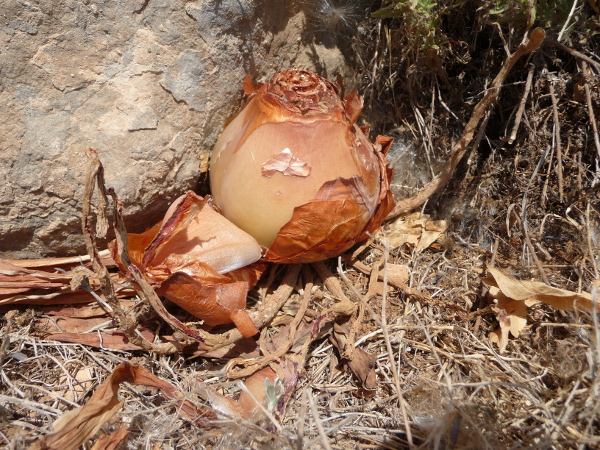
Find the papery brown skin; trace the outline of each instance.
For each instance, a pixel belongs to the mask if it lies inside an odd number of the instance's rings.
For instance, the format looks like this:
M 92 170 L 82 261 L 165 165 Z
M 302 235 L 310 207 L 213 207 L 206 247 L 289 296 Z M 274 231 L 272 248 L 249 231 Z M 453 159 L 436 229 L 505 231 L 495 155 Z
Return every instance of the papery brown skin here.
M 145 277 L 155 288 L 158 294 L 165 297 L 211 326 L 234 323 L 245 337 L 252 336 L 258 332 L 245 310 L 247 292 L 257 281 L 265 267 L 263 263 L 255 263 L 261 256 L 261 249 L 254 239 L 228 221 L 211 207 L 207 200 L 189 192 L 174 203 L 161 223 L 141 234 L 128 234 L 128 249 L 133 263 L 141 270 Z M 113 247 L 113 256 L 118 263 L 118 256 Z
M 355 122 L 362 109 L 362 99 L 355 93 L 349 94 L 342 102 L 334 85 L 314 73 L 300 70 L 287 70 L 278 73 L 268 82 L 255 89 L 247 78 L 243 89 L 251 95 L 245 107 L 224 130 L 214 149 L 210 165 L 211 188 L 215 203 L 224 216 L 256 238 L 259 243 L 269 249 L 264 260 L 289 263 L 319 261 L 341 254 L 378 226 L 393 207 L 385 156 L 391 140 L 372 144 Z
M 268 366 L 257 371 L 251 375 L 244 381 L 245 389 L 241 390 L 240 395 L 237 401 L 218 393 L 211 388 L 202 386 L 199 390 L 200 394 L 207 398 L 214 410 L 220 415 L 224 415 L 224 418 L 245 419 L 259 418 L 261 414 L 261 409 L 259 405 L 265 406 L 269 399 L 266 391 L 267 381 L 271 384 L 275 384 L 277 375 L 273 369 Z

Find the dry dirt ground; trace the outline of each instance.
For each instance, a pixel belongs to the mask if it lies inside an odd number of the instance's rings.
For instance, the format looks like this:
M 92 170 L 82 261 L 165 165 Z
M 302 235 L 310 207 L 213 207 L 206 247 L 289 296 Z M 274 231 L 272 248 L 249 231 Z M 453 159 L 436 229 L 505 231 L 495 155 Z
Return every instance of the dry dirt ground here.
M 398 200 L 414 194 L 444 167 L 478 104 L 526 33 L 538 26 L 546 29 L 546 37 L 538 50 L 522 56 L 504 78 L 499 98 L 486 110 L 447 186 L 416 210 L 428 215 L 429 221 L 388 221 L 371 241 L 337 260 L 304 267 L 276 321 L 260 337 L 266 341 L 304 310 L 303 323 L 313 327 L 320 313 L 347 299 L 356 306 L 349 317 L 343 315 L 307 338 L 309 345 L 293 345 L 284 358 L 301 363 L 294 390 L 282 393 L 280 382 L 267 386 L 274 404 L 287 395 L 285 409 L 272 408 L 245 419 L 217 418 L 195 422 L 179 412 L 180 405 L 152 388 L 123 383 L 117 395 L 124 404 L 85 447 L 90 449 L 99 438 L 127 425 L 128 435 L 121 444 L 124 448 L 333 448 L 446 448 L 469 449 L 541 448 L 599 448 L 600 442 L 600 327 L 594 304 L 584 293 L 600 298 L 600 257 L 600 147 L 598 121 L 600 113 L 598 5 L 593 1 L 536 5 L 536 17 L 528 16 L 528 2 L 451 2 L 417 2 L 382 19 L 363 19 L 353 37 L 332 15 L 337 35 L 322 36 L 346 46 L 355 55 L 356 83 L 366 95 L 366 117 L 373 130 L 384 130 L 397 138 L 394 187 Z M 226 377 L 228 359 L 110 349 L 45 339 L 53 314 L 40 306 L 8 312 L 1 323 L 0 376 L 0 442 L 10 448 L 25 448 L 52 431 L 52 423 L 69 410 L 88 403 L 93 392 L 123 361 L 142 366 L 180 391 L 194 405 L 213 411 L 207 390 L 235 398 L 241 390 L 239 380 Z M 250 295 L 257 304 L 277 288 L 287 268 L 275 266 Z M 349 339 L 371 357 L 355 363 L 368 369 L 361 375 L 340 339 Z M 85 330 L 89 335 L 109 330 L 114 324 L 104 316 Z M 148 311 L 145 317 L 157 336 L 170 330 Z M 356 2 L 341 17 L 351 22 L 362 4 Z M 307 290 L 311 294 L 308 308 L 301 307 Z

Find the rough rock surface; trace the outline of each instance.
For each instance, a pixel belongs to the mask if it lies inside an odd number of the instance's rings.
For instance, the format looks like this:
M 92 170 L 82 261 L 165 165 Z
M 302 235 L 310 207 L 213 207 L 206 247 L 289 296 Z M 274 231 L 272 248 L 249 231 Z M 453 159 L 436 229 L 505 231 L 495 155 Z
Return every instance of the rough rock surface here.
M 241 83 L 246 72 L 258 80 L 272 75 L 279 68 L 302 67 L 332 78 L 347 69 L 341 51 L 314 43 L 306 29 L 301 3 L 262 0 L 178 1 L 174 0 L 102 1 L 51 0 L 46 1 L 2 0 L 0 10 L 0 104 L 3 110 L 0 125 L 0 258 L 20 258 L 75 254 L 84 250 L 79 225 L 87 147 L 97 148 L 105 167 L 108 186 L 114 186 L 124 204 L 129 231 L 138 232 L 158 221 L 172 200 L 189 189 L 195 189 L 199 180 L 202 154 L 210 151 L 227 118 L 239 109 L 243 101 Z

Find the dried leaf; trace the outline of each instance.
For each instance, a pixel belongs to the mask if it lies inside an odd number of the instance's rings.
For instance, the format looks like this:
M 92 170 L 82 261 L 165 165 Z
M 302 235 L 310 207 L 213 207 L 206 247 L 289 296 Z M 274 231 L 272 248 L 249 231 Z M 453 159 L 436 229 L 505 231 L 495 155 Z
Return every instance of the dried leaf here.
M 64 414 L 53 424 L 54 432 L 40 439 L 30 447 L 34 450 L 48 449 L 57 450 L 66 450 L 77 449 L 96 434 L 104 424 L 110 420 L 122 406 L 117 395 L 120 384 L 124 382 L 143 385 L 160 390 L 165 397 L 175 401 L 176 410 L 184 419 L 193 421 L 212 416 L 209 412 L 183 399 L 183 394 L 167 382 L 158 378 L 143 367 L 132 365 L 126 361 L 115 368 L 113 372 L 96 390 L 86 405 L 70 411 Z
M 377 358 L 367 353 L 358 347 L 353 347 L 352 354 L 342 360 L 342 361 L 350 370 L 358 380 L 362 389 L 369 392 L 373 393 L 377 387 L 377 381 L 375 371 Z M 348 328 L 342 325 L 334 324 L 334 333 L 332 334 L 331 341 L 338 350 L 341 355 L 344 355 L 347 348 L 348 336 L 350 332 Z
M 87 264 L 90 260 L 89 255 L 77 255 L 79 256 L 59 257 L 53 257 L 34 259 L 10 260 L 11 259 L 3 260 L 13 265 L 29 269 L 45 270 L 50 272 L 54 272 L 56 268 L 67 269 L 77 266 L 80 266 L 82 263 Z M 108 250 L 105 250 L 98 253 L 98 255 L 105 265 L 114 266 L 115 264 Z
M 310 174 L 311 168 L 307 163 L 294 156 L 289 148 L 286 148 L 278 154 L 274 155 L 262 164 L 262 176 L 271 177 L 277 172 L 281 172 L 284 176 L 289 176 L 306 177 Z
M 493 309 L 496 314 L 497 319 L 499 323 L 499 328 L 490 334 L 492 341 L 498 344 L 500 353 L 505 351 L 509 341 L 509 334 L 511 334 L 516 338 L 518 338 L 527 325 L 527 307 L 525 302 L 513 300 L 505 297 L 498 293 L 496 298 L 497 304 Z
M 83 291 L 72 292 L 70 288 L 66 287 L 52 292 L 43 294 L 33 293 L 10 295 L 4 298 L 0 298 L 0 306 L 11 305 L 43 305 L 66 304 L 73 304 L 88 303 L 95 300 L 94 299 L 89 292 Z
M 5 260 L 0 260 L 0 299 L 4 299 L 17 294 L 25 294 L 29 292 L 41 293 L 40 291 L 47 293 L 68 289 L 73 275 L 62 273 L 51 273 L 46 271 L 29 269 L 17 266 L 10 263 Z
M 91 450 L 114 450 L 120 447 L 126 439 L 128 435 L 127 425 L 126 424 L 109 435 L 104 435 L 99 438 L 93 446 Z
M 390 224 L 388 229 L 382 230 L 378 233 L 379 238 L 388 238 L 392 247 L 399 247 L 405 244 L 413 245 L 418 252 L 430 247 L 446 230 L 448 226 L 447 221 L 443 220 L 435 221 L 430 220 L 430 216 L 426 214 L 417 213 L 398 219 Z
M 577 293 L 547 285 L 541 282 L 517 279 L 504 273 L 495 267 L 487 267 L 488 274 L 482 281 L 490 286 L 489 295 L 497 303 L 493 308 L 500 326 L 490 334 L 490 339 L 497 344 L 501 353 L 505 351 L 509 341 L 509 333 L 517 339 L 527 325 L 527 307 L 540 302 L 546 303 L 556 308 L 571 311 L 577 309 L 587 311 L 592 311 L 594 306 L 591 295 L 585 292 Z
M 589 293 L 585 292 L 578 293 L 550 286 L 544 283 L 536 281 L 520 280 L 506 274 L 494 267 L 487 267 L 488 275 L 482 281 L 489 285 L 497 287 L 503 295 L 511 299 L 525 302 L 526 306 L 531 306 L 539 302 L 544 302 L 556 308 L 571 311 L 576 310 L 593 311 L 593 305 L 592 298 Z
M 42 260 L 34 260 L 33 267 L 44 267 L 48 270 L 26 268 L 28 260 L 23 260 L 17 266 L 16 261 L 0 260 L 0 306 L 7 305 L 47 305 L 84 303 L 95 302 L 94 297 L 86 290 L 78 288 L 83 283 L 88 289 L 99 292 L 100 286 L 99 280 L 86 269 L 78 265 L 74 268 L 65 273 L 55 272 L 51 265 L 45 266 Z M 119 296 L 130 295 L 133 291 L 116 283 Z M 50 262 L 62 258 L 48 258 Z M 115 283 L 119 277 L 115 275 Z

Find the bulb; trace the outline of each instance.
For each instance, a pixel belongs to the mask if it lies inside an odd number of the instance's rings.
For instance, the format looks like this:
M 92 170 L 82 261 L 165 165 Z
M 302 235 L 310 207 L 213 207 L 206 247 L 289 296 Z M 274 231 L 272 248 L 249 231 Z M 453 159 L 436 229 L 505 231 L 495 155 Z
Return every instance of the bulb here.
M 305 262 L 328 258 L 344 251 L 361 238 L 375 215 L 380 224 L 393 202 L 389 190 L 385 156 L 389 142 L 379 141 L 374 146 L 355 122 L 362 108 L 362 100 L 354 92 L 342 100 L 333 84 L 310 71 L 286 70 L 278 73 L 268 82 L 256 89 L 247 82 L 245 87 L 251 94 L 245 107 L 224 130 L 215 147 L 210 162 L 211 189 L 214 201 L 223 215 L 269 250 L 265 259 L 280 262 Z

